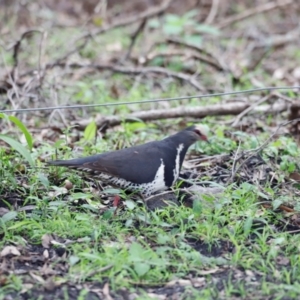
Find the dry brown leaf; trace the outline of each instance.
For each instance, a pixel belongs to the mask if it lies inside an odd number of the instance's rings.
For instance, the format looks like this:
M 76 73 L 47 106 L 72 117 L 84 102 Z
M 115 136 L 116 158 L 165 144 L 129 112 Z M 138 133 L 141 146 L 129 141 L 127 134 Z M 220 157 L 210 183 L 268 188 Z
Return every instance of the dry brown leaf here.
M 171 287 L 175 285 L 185 286 L 192 285 L 191 280 L 177 279 L 179 280 L 173 280 L 165 284 L 165 287 Z
M 10 255 L 10 254 L 16 256 L 20 256 L 21 254 L 18 249 L 14 246 L 5 246 L 2 250 L 0 254 L 1 257 L 4 257 Z
M 38 282 L 44 284 L 45 282 L 45 280 L 40 276 L 35 274 L 34 272 L 30 271 L 29 273 L 32 278 Z
M 29 290 L 33 288 L 34 285 L 30 283 L 22 283 L 22 289 L 20 293 L 21 294 L 28 292 Z
M 45 248 L 50 248 L 52 240 L 53 241 L 54 241 L 54 237 L 50 234 L 44 234 L 42 237 L 42 246 Z
M 54 281 L 52 277 L 49 277 L 45 282 L 43 286 L 44 286 L 44 288 L 48 291 L 53 291 L 57 286 L 56 282 Z
M 219 269 L 221 268 L 216 267 L 215 268 L 207 270 L 202 270 L 198 272 L 197 273 L 201 275 L 206 275 L 213 274 L 221 270 Z
M 43 253 L 43 255 L 47 260 L 49 257 L 49 252 L 46 248 Z
M 292 172 L 291 174 L 290 172 L 289 178 L 295 180 L 296 182 L 300 182 L 300 174 L 297 172 Z
M 205 277 L 197 277 L 199 278 L 195 278 L 191 279 L 191 281 L 193 285 L 193 287 L 196 287 L 197 288 L 205 285 L 206 281 Z
M 102 291 L 103 293 L 104 299 L 107 300 L 112 300 L 114 299 L 110 296 L 109 285 L 110 284 L 106 283 L 105 284 Z
M 167 296 L 165 295 L 161 295 L 153 293 L 147 293 L 148 297 L 151 298 L 159 300 L 163 300 L 167 299 Z

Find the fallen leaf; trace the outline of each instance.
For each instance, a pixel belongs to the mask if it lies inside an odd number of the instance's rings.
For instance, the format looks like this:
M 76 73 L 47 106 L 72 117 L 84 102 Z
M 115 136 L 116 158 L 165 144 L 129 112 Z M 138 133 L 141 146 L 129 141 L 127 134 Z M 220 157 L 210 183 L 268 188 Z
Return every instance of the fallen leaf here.
M 40 276 L 35 274 L 34 272 L 30 271 L 29 273 L 31 277 L 37 281 L 38 282 L 44 284 L 45 282 L 45 280 Z
M 45 248 L 50 248 L 51 244 L 51 243 L 54 239 L 54 237 L 50 234 L 44 234 L 42 237 L 42 246 Z
M 18 249 L 14 246 L 5 246 L 2 251 L 1 250 L 0 256 L 3 257 L 10 255 L 10 254 L 16 256 L 20 256 L 21 254 Z
M 104 296 L 104 299 L 107 300 L 113 300 L 113 299 L 110 295 L 109 289 L 109 285 L 110 284 L 106 283 L 105 284 L 102 291 Z
M 171 287 L 175 285 L 185 286 L 192 285 L 191 281 L 189 280 L 180 279 L 176 280 L 173 280 L 165 284 L 165 287 Z

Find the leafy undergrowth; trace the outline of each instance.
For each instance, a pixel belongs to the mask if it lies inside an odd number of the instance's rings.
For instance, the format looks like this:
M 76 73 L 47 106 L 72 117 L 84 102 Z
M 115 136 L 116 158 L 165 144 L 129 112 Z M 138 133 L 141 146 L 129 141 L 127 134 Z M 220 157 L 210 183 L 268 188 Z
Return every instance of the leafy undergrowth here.
M 288 299 L 299 297 L 299 249 L 298 236 L 289 232 L 298 228 L 297 205 L 297 185 L 288 178 L 298 170 L 298 149 L 291 138 L 282 136 L 254 155 L 253 151 L 265 138 L 265 133 L 255 137 L 238 131 L 230 133 L 230 139 L 209 121 L 212 130 L 210 138 L 211 144 L 199 143 L 190 151 L 180 177 L 187 179 L 187 183 L 178 182 L 173 192 L 191 182 L 206 187 L 223 185 L 225 189 L 221 194 L 200 196 L 187 205 L 183 200 L 165 207 L 147 209 L 138 197 L 111 188 L 75 172 L 60 168 L 46 168 L 42 161 L 57 155 L 61 158 L 74 157 L 74 148 L 86 155 L 94 153 L 98 149 L 104 151 L 113 146 L 115 138 L 119 137 L 119 132 L 109 132 L 110 139 L 97 141 L 92 147 L 90 142 L 77 142 L 72 149 L 62 140 L 56 148 L 45 144 L 32 152 L 37 167 L 33 168 L 24 163 L 24 159 L 13 151 L 1 151 L 1 169 L 2 175 L 1 196 L 1 293 L 22 299 L 35 298 L 42 294 L 44 299 L 98 299 L 103 297 L 147 299 L 186 298 L 262 298 L 271 295 Z M 127 136 L 128 145 L 146 141 L 145 132 L 160 138 L 164 136 L 153 126 L 139 131 L 137 122 L 133 127 L 124 127 L 123 136 Z M 112 205 L 113 197 L 118 192 L 123 198 L 122 205 L 117 210 Z M 232 175 L 233 163 L 237 167 L 241 165 L 232 182 L 228 184 Z M 237 144 L 244 145 L 237 151 Z M 290 211 L 283 208 L 294 207 Z

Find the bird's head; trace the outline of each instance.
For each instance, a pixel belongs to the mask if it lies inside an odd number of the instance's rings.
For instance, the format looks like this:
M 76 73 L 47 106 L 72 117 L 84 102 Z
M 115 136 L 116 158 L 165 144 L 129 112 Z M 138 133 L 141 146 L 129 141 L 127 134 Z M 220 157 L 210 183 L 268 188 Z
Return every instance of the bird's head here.
M 209 130 L 208 126 L 201 124 L 198 124 L 191 126 L 185 129 L 185 130 L 189 132 L 190 137 L 196 142 L 196 141 L 201 140 L 208 142 L 208 140 L 207 136 L 209 132 Z

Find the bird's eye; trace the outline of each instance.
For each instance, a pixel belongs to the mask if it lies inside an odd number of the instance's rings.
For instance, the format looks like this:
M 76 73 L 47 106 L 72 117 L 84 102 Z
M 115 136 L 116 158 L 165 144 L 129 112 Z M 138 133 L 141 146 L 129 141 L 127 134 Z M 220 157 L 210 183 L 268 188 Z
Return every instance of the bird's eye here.
M 199 131 L 201 130 L 195 129 L 195 133 L 200 136 L 202 136 L 202 133 Z
M 206 141 L 208 141 L 207 136 L 204 134 L 198 129 L 194 129 L 194 131 L 198 136 L 199 139 Z

